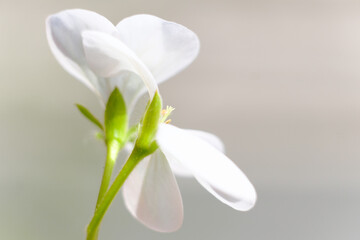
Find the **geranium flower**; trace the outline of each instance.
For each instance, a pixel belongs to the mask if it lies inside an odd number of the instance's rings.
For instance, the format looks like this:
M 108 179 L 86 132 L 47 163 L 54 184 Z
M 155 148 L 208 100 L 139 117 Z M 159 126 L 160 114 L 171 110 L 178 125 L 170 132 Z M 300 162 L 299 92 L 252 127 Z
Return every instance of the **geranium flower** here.
M 97 94 L 104 103 L 114 88 L 118 87 L 124 96 L 128 109 L 132 109 L 137 98 L 147 89 L 151 99 L 158 90 L 157 84 L 167 79 L 189 65 L 197 55 L 199 47 L 199 42 L 195 34 L 183 26 L 148 15 L 137 15 L 124 19 L 115 27 L 105 18 L 93 12 L 82 10 L 68 10 L 51 16 L 47 20 L 47 34 L 50 46 L 56 58 L 67 71 L 82 82 Z M 193 176 L 207 190 L 222 202 L 237 210 L 247 211 L 254 206 L 256 199 L 256 193 L 251 183 L 239 168 L 228 158 L 223 153 L 223 145 L 217 137 L 205 132 L 193 130 L 184 130 L 169 124 L 161 123 L 158 128 L 155 140 L 159 148 L 150 156 L 141 161 L 125 182 L 123 192 L 126 206 L 137 219 L 150 228 L 162 232 L 169 232 L 177 230 L 181 226 L 183 219 L 183 209 L 181 197 L 173 172 L 182 176 Z
M 149 88 L 157 88 L 156 83 L 161 83 L 176 74 L 190 64 L 197 56 L 199 49 L 199 41 L 196 35 L 184 26 L 150 15 L 135 15 L 124 19 L 115 26 L 104 17 L 94 12 L 80 9 L 73 9 L 60 12 L 48 17 L 46 21 L 46 29 L 48 41 L 53 54 L 66 71 L 90 88 L 100 99 L 105 104 L 109 96 L 116 86 L 123 94 L 129 113 L 140 95 L 146 91 L 143 80 Z M 118 55 L 121 59 L 114 60 L 109 57 L 105 63 L 99 56 L 98 52 L 87 49 L 92 48 L 90 39 L 84 43 L 82 35 L 85 30 L 97 31 L 114 37 L 119 41 Z
M 252 208 L 256 201 L 256 191 L 246 176 L 232 161 L 223 154 L 224 148 L 222 143 L 216 136 L 202 131 L 181 129 L 169 124 L 160 123 L 155 140 L 159 147 L 153 154 L 140 162 L 135 168 L 123 186 L 123 194 L 127 208 L 137 219 L 151 229 L 162 232 L 169 232 L 177 230 L 181 226 L 183 219 L 183 207 L 180 193 L 173 172 L 181 176 L 192 176 L 209 192 L 222 202 L 237 210 L 246 211 Z M 121 41 L 107 34 L 95 32 L 84 32 L 83 36 L 85 48 L 88 55 L 96 55 L 100 62 L 94 62 L 93 69 L 99 72 L 105 69 L 109 71 L 116 71 L 121 65 L 123 57 Z M 150 96 L 154 96 L 156 89 L 147 86 Z M 110 60 L 114 63 L 104 66 L 101 62 L 110 62 Z M 146 68 L 140 71 L 147 72 Z

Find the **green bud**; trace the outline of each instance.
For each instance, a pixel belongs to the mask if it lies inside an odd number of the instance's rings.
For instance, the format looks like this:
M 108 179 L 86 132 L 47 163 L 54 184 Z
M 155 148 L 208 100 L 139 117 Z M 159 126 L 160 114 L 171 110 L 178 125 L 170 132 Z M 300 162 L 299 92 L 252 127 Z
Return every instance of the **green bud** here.
M 160 120 L 161 114 L 162 105 L 162 101 L 160 96 L 158 92 L 156 92 L 150 104 L 148 105 L 142 121 L 139 133 L 139 136 L 136 142 L 136 146 L 141 149 L 148 149 L 153 141 L 155 137 Z
M 76 105 L 78 109 L 84 116 L 98 127 L 103 131 L 104 131 L 104 128 L 100 122 L 88 109 L 83 106 L 79 104 L 76 104 Z
M 107 144 L 111 144 L 115 141 L 120 144 L 123 144 L 127 136 L 128 118 L 126 111 L 126 107 L 125 102 L 118 88 L 115 88 L 111 94 L 109 98 L 106 106 L 105 115 L 105 132 L 106 140 Z

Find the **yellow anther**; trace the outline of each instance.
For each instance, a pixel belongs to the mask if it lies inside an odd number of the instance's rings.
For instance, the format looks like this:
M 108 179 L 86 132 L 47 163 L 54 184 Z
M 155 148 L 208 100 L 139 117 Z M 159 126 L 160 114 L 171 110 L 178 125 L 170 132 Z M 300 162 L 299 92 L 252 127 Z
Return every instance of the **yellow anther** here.
M 169 119 L 165 121 L 165 124 L 167 124 L 171 123 L 171 119 Z

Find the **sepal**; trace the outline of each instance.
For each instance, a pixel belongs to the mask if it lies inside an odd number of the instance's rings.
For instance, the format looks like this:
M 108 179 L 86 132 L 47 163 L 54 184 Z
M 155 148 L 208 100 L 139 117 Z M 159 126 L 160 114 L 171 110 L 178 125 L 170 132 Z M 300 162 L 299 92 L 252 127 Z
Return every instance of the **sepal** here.
M 147 107 L 146 111 L 142 120 L 139 132 L 139 136 L 136 142 L 136 146 L 141 149 L 148 149 L 153 141 L 155 137 L 160 120 L 161 117 L 162 101 L 158 91 L 156 91 L 154 96 L 150 103 Z
M 78 109 L 83 115 L 84 116 L 90 121 L 93 123 L 103 131 L 104 131 L 104 128 L 100 121 L 85 107 L 79 104 L 76 104 L 76 105 Z
M 127 137 L 128 119 L 125 102 L 123 97 L 118 89 L 119 88 L 115 88 L 111 94 L 109 98 L 106 106 L 105 115 L 105 135 L 107 144 L 111 143 L 111 142 L 115 141 L 120 144 L 124 144 L 126 137 Z

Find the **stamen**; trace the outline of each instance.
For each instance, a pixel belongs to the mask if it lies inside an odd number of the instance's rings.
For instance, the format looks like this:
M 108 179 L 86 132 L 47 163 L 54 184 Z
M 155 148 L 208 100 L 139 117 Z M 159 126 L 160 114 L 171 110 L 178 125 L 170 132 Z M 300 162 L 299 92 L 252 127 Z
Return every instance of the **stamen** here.
M 170 114 L 176 109 L 170 106 L 167 106 L 165 110 L 164 108 L 161 112 L 162 117 L 160 121 L 160 122 L 168 124 L 166 123 L 170 123 L 171 119 L 170 121 L 166 119 L 170 116 Z

